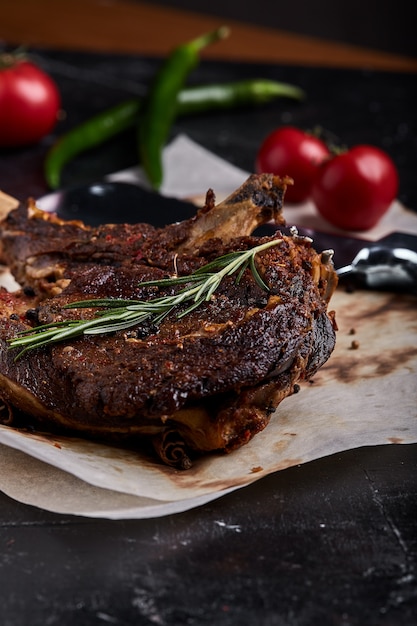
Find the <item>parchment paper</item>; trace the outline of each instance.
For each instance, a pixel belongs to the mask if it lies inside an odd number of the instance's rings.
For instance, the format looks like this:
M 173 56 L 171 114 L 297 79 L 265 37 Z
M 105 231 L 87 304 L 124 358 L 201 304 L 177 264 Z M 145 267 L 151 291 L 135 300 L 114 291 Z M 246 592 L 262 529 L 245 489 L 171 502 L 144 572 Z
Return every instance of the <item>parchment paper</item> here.
M 249 484 L 270 473 L 338 452 L 360 446 L 417 442 L 417 333 L 416 298 L 360 291 L 350 294 L 337 290 L 330 307 L 337 311 L 338 334 L 336 348 L 331 358 L 310 383 L 304 383 L 299 393 L 283 401 L 266 429 L 244 447 L 228 455 L 213 455 L 200 459 L 190 470 L 183 472 L 168 468 L 153 459 L 144 458 L 134 451 L 79 439 L 21 432 L 5 426 L 0 426 L 0 488 L 14 499 L 55 512 L 116 519 L 156 517 L 188 510 Z M 206 155 L 186 138 L 180 138 L 176 144 L 182 154 L 189 149 L 196 150 L 207 172 Z M 399 211 L 407 216 L 406 232 L 413 232 L 417 218 L 401 206 Z M 235 170 L 232 189 L 240 184 L 237 180 L 241 174 L 245 180 L 247 174 Z M 13 282 L 6 270 L 1 281 L 13 289 Z M 225 163 L 226 179 L 234 167 Z M 391 209 L 392 215 L 398 210 L 395 205 Z M 165 193 L 173 195 L 169 185 Z M 209 160 L 218 159 L 209 153 Z

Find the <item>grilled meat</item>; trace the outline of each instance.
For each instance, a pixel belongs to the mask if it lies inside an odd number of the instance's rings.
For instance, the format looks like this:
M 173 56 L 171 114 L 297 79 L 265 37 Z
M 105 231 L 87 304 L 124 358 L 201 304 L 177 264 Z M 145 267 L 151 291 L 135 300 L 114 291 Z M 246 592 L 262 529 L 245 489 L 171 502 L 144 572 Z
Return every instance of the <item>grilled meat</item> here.
M 186 469 L 193 455 L 213 451 L 230 451 L 244 444 L 265 427 L 279 403 L 297 389 L 297 383 L 312 376 L 331 354 L 335 339 L 333 316 L 326 308 L 337 281 L 329 255 L 313 250 L 310 239 L 278 232 L 273 237 L 281 242 L 256 256 L 257 270 L 270 291 L 262 289 L 248 268 L 238 282 L 233 275 L 224 279 L 212 298 L 180 319 L 172 312 L 157 326 L 147 322 L 126 330 L 90 336 L 32 350 L 16 361 L 16 352 L 8 348 L 8 340 L 38 324 L 57 323 L 76 317 L 90 319 L 96 315 L 95 308 L 67 309 L 66 304 L 92 298 L 117 298 L 147 300 L 175 289 L 142 284 L 172 275 L 187 275 L 208 262 L 230 252 L 246 250 L 268 240 L 250 235 L 257 226 L 272 219 L 283 226 L 282 201 L 287 181 L 270 175 L 253 176 L 223 203 L 215 205 L 213 192 L 208 192 L 206 205 L 193 219 L 159 229 L 143 224 L 90 228 L 79 222 L 65 222 L 42 213 L 32 204 L 27 211 L 21 207 L 9 213 L 2 224 L 2 256 L 24 288 L 19 293 L 0 293 L 1 344 L 0 353 L 0 393 L 4 406 L 5 423 L 30 415 L 37 427 L 108 439 L 151 440 L 163 461 Z

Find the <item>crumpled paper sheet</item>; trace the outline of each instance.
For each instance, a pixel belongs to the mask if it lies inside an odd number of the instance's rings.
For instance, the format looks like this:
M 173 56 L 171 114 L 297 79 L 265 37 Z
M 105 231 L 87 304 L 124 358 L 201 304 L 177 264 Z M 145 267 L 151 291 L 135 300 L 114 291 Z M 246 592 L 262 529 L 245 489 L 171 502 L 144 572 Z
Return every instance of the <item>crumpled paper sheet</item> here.
M 299 393 L 283 401 L 266 429 L 245 446 L 229 455 L 212 455 L 198 460 L 190 470 L 183 472 L 168 468 L 153 460 L 141 457 L 133 451 L 78 439 L 20 432 L 9 427 L 0 426 L 0 489 L 17 500 L 55 512 L 110 519 L 136 519 L 162 516 L 191 509 L 251 483 L 268 474 L 338 452 L 360 446 L 417 442 L 417 322 L 415 298 L 390 294 L 359 292 L 350 294 L 338 289 L 329 307 L 337 311 L 338 334 L 336 348 L 328 363 L 317 373 L 312 382 L 303 384 Z M 180 138 L 177 144 L 182 150 L 196 147 L 186 138 Z M 223 191 L 227 194 L 240 184 L 237 180 L 241 174 L 239 170 L 234 173 L 233 188 Z M 6 271 L 2 280 L 12 288 L 13 283 Z M 197 150 L 206 172 L 205 151 Z M 172 195 L 168 175 L 166 195 Z M 219 160 L 208 152 L 208 160 Z M 232 167 L 225 163 L 228 177 Z

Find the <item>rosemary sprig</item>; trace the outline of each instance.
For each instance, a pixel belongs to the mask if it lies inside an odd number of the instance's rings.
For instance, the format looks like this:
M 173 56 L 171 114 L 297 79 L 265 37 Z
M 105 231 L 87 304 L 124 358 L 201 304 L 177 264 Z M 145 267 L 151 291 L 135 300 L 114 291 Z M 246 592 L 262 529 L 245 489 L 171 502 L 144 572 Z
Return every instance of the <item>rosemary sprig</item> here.
M 9 348 L 22 348 L 16 357 L 17 359 L 28 350 L 81 336 L 108 333 L 126 329 L 151 319 L 153 324 L 157 325 L 179 305 L 189 305 L 177 312 L 177 318 L 183 317 L 211 298 L 224 278 L 238 272 L 236 282 L 240 281 L 246 269 L 250 269 L 257 284 L 265 291 L 270 290 L 260 276 L 255 263 L 255 255 L 282 242 L 282 239 L 274 239 L 245 251 L 233 252 L 222 256 L 203 266 L 190 275 L 145 282 L 140 283 L 141 287 L 148 286 L 167 287 L 181 285 L 186 286 L 173 295 L 157 297 L 146 301 L 140 300 L 111 298 L 83 300 L 68 304 L 65 308 L 71 309 L 86 308 L 103 308 L 103 311 L 98 311 L 95 317 L 89 320 L 77 319 L 43 325 L 24 332 L 9 341 Z

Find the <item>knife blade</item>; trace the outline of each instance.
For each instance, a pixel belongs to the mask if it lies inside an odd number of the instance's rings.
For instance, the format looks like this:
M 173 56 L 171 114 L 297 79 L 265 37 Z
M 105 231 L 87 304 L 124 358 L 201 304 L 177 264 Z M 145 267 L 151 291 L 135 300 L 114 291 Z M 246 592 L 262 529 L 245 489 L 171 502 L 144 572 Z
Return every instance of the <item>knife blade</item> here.
M 146 222 L 158 227 L 162 227 L 169 223 L 186 219 L 193 216 L 196 211 L 195 205 L 187 201 L 165 196 L 131 183 L 116 181 L 101 181 L 83 185 L 76 185 L 47 194 L 37 199 L 37 206 L 47 212 L 55 213 L 64 220 L 81 220 L 86 224 L 92 227 L 107 223 L 131 223 Z

